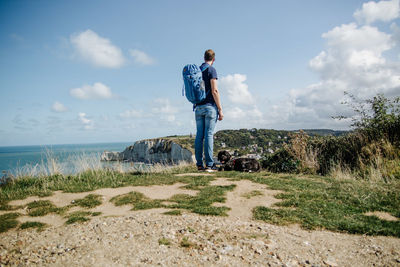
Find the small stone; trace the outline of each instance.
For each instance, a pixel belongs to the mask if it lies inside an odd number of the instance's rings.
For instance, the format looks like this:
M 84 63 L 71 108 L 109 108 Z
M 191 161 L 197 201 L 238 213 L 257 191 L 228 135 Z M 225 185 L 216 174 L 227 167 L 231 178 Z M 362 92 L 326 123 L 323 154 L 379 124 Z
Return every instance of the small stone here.
M 254 252 L 256 254 L 262 255 L 262 251 L 259 249 L 255 249 Z
M 335 260 L 331 259 L 327 259 L 329 260 L 325 260 L 324 263 L 329 266 L 333 267 L 337 267 L 338 266 Z

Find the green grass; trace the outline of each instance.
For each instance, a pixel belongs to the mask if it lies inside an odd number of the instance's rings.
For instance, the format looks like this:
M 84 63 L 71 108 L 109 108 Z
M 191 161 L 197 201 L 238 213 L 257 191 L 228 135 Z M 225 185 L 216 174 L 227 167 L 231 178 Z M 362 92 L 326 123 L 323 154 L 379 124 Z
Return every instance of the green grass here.
M 66 220 L 65 224 L 72 224 L 78 222 L 83 222 L 88 221 L 90 220 L 89 216 L 97 216 L 101 214 L 101 212 L 97 212 L 81 211 L 75 211 L 77 212 L 73 212 L 65 216 L 66 219 L 67 217 L 67 222 Z
M 262 192 L 257 190 L 252 190 L 254 191 L 251 191 L 247 193 L 241 195 L 241 197 L 245 197 L 245 198 L 249 199 L 256 196 L 262 196 L 263 194 Z
M 81 199 L 74 200 L 74 205 L 76 205 L 85 208 L 93 208 L 102 204 L 101 197 L 102 199 L 102 196 L 95 194 L 90 194 Z
M 0 215 L 0 233 L 8 231 L 10 229 L 14 228 L 18 225 L 18 221 L 16 219 L 21 215 L 18 213 L 5 213 L 7 214 Z
M 276 197 L 283 200 L 275 205 L 279 209 L 273 209 L 265 207 L 256 207 L 253 211 L 254 218 L 268 222 L 281 225 L 295 223 L 299 223 L 303 228 L 310 229 L 315 229 L 320 228 L 335 231 L 372 235 L 387 235 L 400 237 L 400 221 L 390 221 L 382 220 L 374 216 L 366 216 L 365 213 L 371 211 L 378 211 L 387 212 L 400 219 L 400 183 L 388 184 L 379 184 L 362 181 L 353 180 L 339 181 L 328 177 L 310 176 L 293 176 L 265 175 L 259 175 L 247 176 L 244 178 L 259 183 L 266 184 L 272 189 L 286 191 Z
M 163 213 L 163 214 L 168 215 L 173 215 L 177 216 L 182 214 L 182 211 L 178 209 L 173 209 L 175 210 L 171 210 Z
M 38 231 L 44 230 L 42 229 L 47 225 L 44 223 L 33 221 L 27 221 L 29 222 L 22 223 L 19 228 L 22 229 L 33 228 L 37 228 Z
M 158 240 L 159 245 L 165 245 L 167 246 L 171 244 L 171 241 L 168 239 L 163 237 Z
M 61 215 L 65 213 L 69 208 L 69 206 L 64 207 L 60 208 L 56 207 L 51 201 L 47 200 L 37 200 L 39 201 L 34 201 L 27 204 L 26 206 L 28 209 L 28 215 L 34 217 L 40 216 L 44 216 L 50 213 L 56 213 Z
M 188 237 L 183 237 L 180 243 L 180 246 L 186 248 L 188 248 L 194 246 L 194 244 L 188 240 Z
M 23 206 L 15 206 L 9 205 L 5 203 L 0 203 L 0 210 L 8 211 L 17 210 L 23 208 Z
M 272 174 L 264 172 L 256 173 L 220 172 L 214 175 L 220 177 L 226 177 L 236 180 L 246 179 L 258 183 L 267 185 L 270 189 L 284 191 L 276 197 L 282 200 L 273 209 L 266 207 L 256 207 L 253 211 L 253 218 L 280 225 L 298 223 L 305 229 L 323 229 L 342 232 L 372 235 L 386 235 L 400 237 L 400 221 L 386 221 L 374 216 L 367 216 L 363 214 L 372 211 L 380 211 L 389 213 L 400 219 L 400 182 L 396 180 L 386 184 L 377 182 L 353 180 L 336 180 L 330 177 L 283 174 Z M 226 186 L 212 186 L 208 183 L 216 178 L 212 176 L 195 177 L 188 175 L 178 177 L 174 174 L 193 172 L 196 168 L 190 167 L 169 170 L 156 173 L 120 173 L 108 170 L 96 171 L 89 171 L 73 176 L 54 175 L 47 177 L 22 177 L 0 186 L 0 209 L 7 210 L 13 210 L 18 207 L 7 204 L 10 200 L 23 199 L 31 195 L 44 196 L 50 195 L 56 190 L 61 190 L 65 192 L 81 192 L 95 190 L 101 188 L 114 188 L 124 186 L 172 185 L 177 182 L 185 184 L 184 188 L 195 190 L 199 193 L 195 196 L 181 194 L 175 195 L 169 199 L 157 200 L 150 199 L 137 192 L 133 192 L 113 198 L 112 202 L 116 205 L 131 205 L 134 210 L 160 207 L 173 208 L 172 214 L 178 214 L 181 210 L 186 210 L 203 215 L 215 215 L 224 216 L 229 209 L 228 207 L 215 207 L 213 203 L 224 203 L 226 196 L 226 192 L 234 189 L 234 185 Z M 48 201 L 39 201 L 27 204 L 28 212 L 31 216 L 40 216 L 53 212 L 61 214 L 67 210 L 70 206 L 58 208 Z M 6 231 L 18 225 L 17 217 L 9 218 L 0 216 L 0 231 Z M 75 205 L 90 207 L 99 204 L 100 198 L 95 195 L 89 196 L 80 200 L 76 200 Z M 88 220 L 95 214 L 76 214 L 67 216 L 69 223 Z M 254 191 L 243 197 L 251 197 L 258 194 Z M 171 204 L 163 205 L 164 200 Z
M 177 177 L 175 174 L 192 172 L 197 170 L 193 166 L 177 167 L 156 173 L 143 173 L 139 172 L 129 173 L 120 173 L 108 170 L 94 171 L 88 171 L 72 176 L 54 175 L 46 177 L 21 177 L 6 184 L 0 185 L 0 208 L 4 210 L 14 210 L 22 207 L 12 206 L 8 204 L 10 200 L 23 199 L 29 196 L 37 196 L 41 197 L 53 195 L 53 191 L 60 190 L 66 192 L 83 192 L 95 190 L 101 188 L 115 188 L 125 186 L 130 186 L 171 185 L 178 182 L 185 184 L 184 188 L 199 191 L 198 196 L 191 198 L 190 196 L 182 198 L 174 196 L 171 201 L 177 211 L 173 211 L 174 214 L 178 214 L 180 209 L 187 209 L 198 214 L 209 215 L 226 215 L 227 207 L 212 207 L 212 202 L 225 202 L 225 192 L 234 188 L 228 187 L 209 186 L 209 182 L 215 178 L 209 176 L 195 177 L 189 175 Z M 59 208 L 51 202 L 47 200 L 41 200 L 32 202 L 26 205 L 30 216 L 43 216 L 50 213 L 64 214 L 73 206 L 79 206 L 89 208 L 95 207 L 101 203 L 100 197 L 96 195 L 91 194 L 82 199 L 75 200 L 74 204 Z M 160 207 L 170 207 L 162 204 L 162 201 L 170 201 L 169 199 L 165 200 L 152 200 L 137 192 L 121 196 L 116 196 L 112 201 L 117 205 L 124 203 L 132 205 L 134 210 L 145 209 Z M 88 214 L 78 214 L 74 213 L 66 216 L 68 224 L 76 222 L 89 220 Z M 90 216 L 94 216 L 93 212 Z
M 223 186 L 208 186 L 209 182 L 214 178 L 210 177 L 193 177 L 189 176 L 177 177 L 175 175 L 175 179 L 180 182 L 188 184 L 183 188 L 188 188 L 199 191 L 196 196 L 181 194 L 175 195 L 168 199 L 151 199 L 138 192 L 132 192 L 114 197 L 110 201 L 117 206 L 126 205 L 132 205 L 132 210 L 148 209 L 155 208 L 162 208 L 185 209 L 198 214 L 204 215 L 227 216 L 226 212 L 230 209 L 227 207 L 215 207 L 211 205 L 216 202 L 224 203 L 226 191 L 230 191 L 234 189 L 235 185 Z M 170 211 L 165 214 L 178 215 L 179 212 Z M 165 205 L 161 203 L 165 201 L 172 203 L 173 204 Z
M 178 194 L 165 201 L 171 202 L 175 202 L 177 204 L 172 204 L 168 206 L 169 208 L 186 209 L 192 212 L 203 215 L 227 216 L 226 212 L 230 209 L 227 207 L 216 207 L 211 205 L 216 202 L 223 203 L 226 199 L 225 197 L 226 191 L 230 191 L 234 189 L 236 185 L 229 185 L 227 186 L 208 186 L 201 188 L 196 196 L 192 196 L 184 194 Z
M 126 205 L 132 205 L 132 210 L 141 210 L 145 209 L 158 208 L 164 206 L 161 204 L 162 200 L 154 200 L 147 197 L 143 194 L 142 193 L 133 191 L 134 192 L 132 192 L 114 197 L 110 200 L 113 203 L 117 206 Z
M 194 177 L 184 176 L 186 177 L 176 177 L 175 174 L 195 171 L 195 167 L 191 166 L 179 167 L 170 169 L 156 173 L 143 173 L 139 172 L 129 173 L 121 173 L 107 169 L 87 171 L 76 175 L 54 175 L 46 177 L 20 177 L 0 186 L 0 209 L 9 210 L 11 206 L 7 205 L 10 200 L 24 199 L 30 196 L 37 196 L 41 197 L 53 195 L 53 191 L 60 190 L 66 192 L 87 192 L 102 188 L 114 188 L 126 186 L 170 185 L 179 182 L 185 183 L 194 187 L 202 183 L 206 180 L 213 180 L 208 178 L 198 180 Z

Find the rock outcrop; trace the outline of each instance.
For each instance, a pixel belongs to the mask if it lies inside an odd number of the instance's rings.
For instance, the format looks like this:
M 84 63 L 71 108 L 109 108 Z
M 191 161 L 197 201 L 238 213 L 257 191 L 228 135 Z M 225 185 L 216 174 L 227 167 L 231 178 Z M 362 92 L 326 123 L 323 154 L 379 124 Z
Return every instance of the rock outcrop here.
M 152 139 L 150 140 L 144 140 L 135 142 L 134 145 L 127 147 L 124 151 L 120 152 L 113 152 L 105 151 L 101 156 L 101 161 L 124 161 L 133 162 L 156 163 L 162 163 L 171 164 L 181 162 L 179 161 L 193 162 L 193 154 L 191 151 L 172 141 L 167 139 Z

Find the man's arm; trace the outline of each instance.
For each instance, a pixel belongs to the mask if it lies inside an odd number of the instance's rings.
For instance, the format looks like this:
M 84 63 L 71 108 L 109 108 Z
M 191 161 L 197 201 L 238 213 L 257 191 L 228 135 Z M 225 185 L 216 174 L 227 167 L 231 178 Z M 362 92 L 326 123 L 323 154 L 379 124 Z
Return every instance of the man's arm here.
M 220 97 L 217 84 L 217 79 L 211 79 L 211 84 L 212 94 L 215 102 L 218 109 L 218 120 L 222 120 L 224 116 L 222 111 L 222 107 L 220 101 Z

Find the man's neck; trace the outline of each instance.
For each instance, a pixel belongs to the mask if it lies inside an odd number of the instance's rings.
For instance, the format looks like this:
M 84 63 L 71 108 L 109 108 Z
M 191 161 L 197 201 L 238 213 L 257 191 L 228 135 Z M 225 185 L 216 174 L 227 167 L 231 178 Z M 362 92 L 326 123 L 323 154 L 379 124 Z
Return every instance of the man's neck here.
M 204 62 L 210 65 L 214 64 L 213 63 L 213 61 L 206 61 Z

